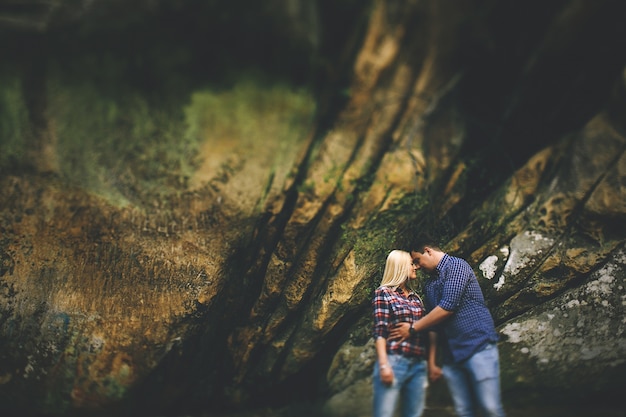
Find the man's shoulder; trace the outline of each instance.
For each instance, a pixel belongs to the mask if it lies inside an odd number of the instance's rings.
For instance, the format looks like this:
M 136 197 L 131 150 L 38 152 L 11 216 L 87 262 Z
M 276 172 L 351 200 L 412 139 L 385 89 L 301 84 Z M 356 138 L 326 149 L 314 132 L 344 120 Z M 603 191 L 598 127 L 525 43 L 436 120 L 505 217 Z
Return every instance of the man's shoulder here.
M 442 262 L 441 274 L 446 277 L 457 276 L 471 276 L 475 275 L 475 274 L 471 266 L 465 259 L 458 257 L 447 255 L 443 264 Z
M 471 268 L 471 267 L 468 262 L 464 259 L 459 257 L 446 254 L 443 265 L 445 267 L 466 267 Z

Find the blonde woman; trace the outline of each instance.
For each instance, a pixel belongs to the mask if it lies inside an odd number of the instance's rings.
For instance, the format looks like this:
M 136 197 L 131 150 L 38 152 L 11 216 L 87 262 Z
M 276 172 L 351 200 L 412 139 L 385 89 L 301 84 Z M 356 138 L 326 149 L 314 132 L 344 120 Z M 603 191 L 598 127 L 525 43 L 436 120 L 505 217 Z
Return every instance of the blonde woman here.
M 373 329 L 377 356 L 377 360 L 373 372 L 373 417 L 390 417 L 394 415 L 396 408 L 400 407 L 402 417 L 421 417 L 425 404 L 425 391 L 427 384 L 426 346 L 428 334 L 419 332 L 412 332 L 410 336 L 402 340 L 390 340 L 389 335 L 391 329 L 397 324 L 403 322 L 417 322 L 425 313 L 423 304 L 420 298 L 407 284 L 417 277 L 417 266 L 413 265 L 410 253 L 394 249 L 387 257 L 385 268 L 380 286 L 376 289 L 372 302 L 374 324 Z

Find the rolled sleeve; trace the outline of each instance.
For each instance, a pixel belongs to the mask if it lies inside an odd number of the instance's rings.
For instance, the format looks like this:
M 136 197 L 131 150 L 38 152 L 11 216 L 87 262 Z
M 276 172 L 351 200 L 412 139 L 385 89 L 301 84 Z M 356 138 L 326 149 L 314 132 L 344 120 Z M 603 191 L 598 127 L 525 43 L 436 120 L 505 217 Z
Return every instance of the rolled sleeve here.
M 389 327 L 391 315 L 391 309 L 390 302 L 386 293 L 382 288 L 378 288 L 375 292 L 372 302 L 373 314 L 373 336 L 375 340 L 379 337 L 388 338 L 389 332 Z

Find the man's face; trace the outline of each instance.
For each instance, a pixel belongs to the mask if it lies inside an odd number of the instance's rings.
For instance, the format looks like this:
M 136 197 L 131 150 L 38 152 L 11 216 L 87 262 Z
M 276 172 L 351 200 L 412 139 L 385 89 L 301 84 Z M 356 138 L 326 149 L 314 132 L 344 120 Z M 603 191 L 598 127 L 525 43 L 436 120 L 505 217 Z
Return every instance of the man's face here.
M 425 248 L 424 252 L 422 253 L 414 251 L 411 251 L 411 255 L 413 259 L 413 263 L 423 270 L 427 272 L 431 272 L 435 270 L 438 263 L 432 252 L 429 248 Z

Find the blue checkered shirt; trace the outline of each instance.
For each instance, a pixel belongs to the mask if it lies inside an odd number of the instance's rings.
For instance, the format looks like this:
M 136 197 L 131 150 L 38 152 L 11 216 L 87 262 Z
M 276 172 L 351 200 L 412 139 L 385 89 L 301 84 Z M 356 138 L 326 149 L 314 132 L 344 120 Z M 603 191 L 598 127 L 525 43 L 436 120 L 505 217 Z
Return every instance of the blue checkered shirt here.
M 470 357 L 487 344 L 497 342 L 498 337 L 491 314 L 485 304 L 482 292 L 473 270 L 465 260 L 445 254 L 436 268 L 436 275 L 425 281 L 424 285 L 426 306 L 429 311 L 438 306 L 454 314 L 442 323 L 437 329 L 442 330 L 444 337 L 444 360 L 458 363 Z

